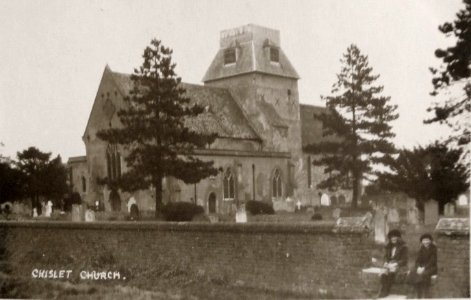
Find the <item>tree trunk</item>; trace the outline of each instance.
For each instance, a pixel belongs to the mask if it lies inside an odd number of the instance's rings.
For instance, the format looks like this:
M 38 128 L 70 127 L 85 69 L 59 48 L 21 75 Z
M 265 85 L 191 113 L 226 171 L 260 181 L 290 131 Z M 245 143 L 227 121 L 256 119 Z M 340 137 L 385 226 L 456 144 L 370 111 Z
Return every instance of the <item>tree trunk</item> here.
M 358 173 L 357 175 L 356 172 L 353 175 L 353 193 L 351 206 L 352 208 L 356 208 L 357 206 L 359 195 L 359 178 Z
M 161 216 L 163 203 L 162 202 L 162 176 L 160 176 L 155 179 L 155 184 L 154 182 L 155 188 L 155 217 L 158 218 Z

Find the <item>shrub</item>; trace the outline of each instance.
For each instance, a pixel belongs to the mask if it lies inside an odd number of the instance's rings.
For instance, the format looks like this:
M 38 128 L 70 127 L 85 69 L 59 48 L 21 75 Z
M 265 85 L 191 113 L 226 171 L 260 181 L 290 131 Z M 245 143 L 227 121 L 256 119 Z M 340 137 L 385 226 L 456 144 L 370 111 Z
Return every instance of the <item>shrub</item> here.
M 322 214 L 318 213 L 314 213 L 314 214 L 311 218 L 311 220 L 322 220 L 323 218 Z
M 246 204 L 246 210 L 252 214 L 252 215 L 265 214 L 275 214 L 272 204 L 270 203 L 259 201 L 248 201 Z
M 166 221 L 191 221 L 195 215 L 204 213 L 203 207 L 187 202 L 170 202 L 164 205 L 162 209 L 162 213 Z

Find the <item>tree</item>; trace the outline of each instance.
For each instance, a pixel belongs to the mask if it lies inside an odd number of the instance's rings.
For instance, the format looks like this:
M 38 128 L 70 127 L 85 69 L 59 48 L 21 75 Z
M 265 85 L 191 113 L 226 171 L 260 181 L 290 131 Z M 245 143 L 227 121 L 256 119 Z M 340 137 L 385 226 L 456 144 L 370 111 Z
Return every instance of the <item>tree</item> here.
M 62 163 L 60 155 L 50 161 L 51 153 L 45 153 L 34 147 L 29 147 L 28 149 L 17 153 L 18 162 L 16 163 L 18 170 L 22 173 L 26 195 L 30 197 L 32 202 L 32 208 L 37 208 L 38 212 L 42 211 L 39 201 L 39 197 L 48 197 L 54 200 L 60 199 L 67 191 L 67 183 L 66 185 L 67 174 L 65 166 Z
M 57 205 L 58 200 L 62 199 L 68 191 L 67 178 L 67 170 L 63 163 L 60 154 L 57 157 L 50 161 L 48 163 L 44 171 L 46 181 L 47 185 L 45 188 L 44 195 L 56 201 L 54 205 Z
M 438 201 L 441 212 L 445 204 L 455 199 L 468 189 L 466 169 L 459 161 L 462 150 L 458 149 L 449 149 L 443 144 L 436 143 L 425 147 L 417 147 L 412 150 L 403 149 L 395 160 L 392 156 L 387 159 L 392 172 L 380 174 L 378 182 L 381 188 L 392 191 L 400 191 L 417 200 L 417 206 L 419 210 L 423 211 L 424 203 L 428 200 L 433 199 Z
M 4 160 L 6 161 L 0 161 L 0 203 L 8 201 L 12 201 L 21 198 L 23 195 L 23 185 L 24 179 L 22 175 L 21 171 L 14 167 L 13 162 Z
M 436 49 L 435 56 L 441 60 L 443 64 L 439 69 L 434 68 L 430 68 L 433 75 L 432 83 L 434 89 L 431 95 L 435 96 L 441 95 L 445 98 L 433 104 L 427 111 L 433 111 L 434 116 L 424 121 L 427 124 L 437 122 L 446 124 L 453 129 L 453 133 L 446 141 L 447 144 L 461 148 L 463 150 L 462 159 L 469 162 L 471 135 L 471 82 L 470 78 L 471 74 L 471 0 L 464 0 L 465 8 L 456 13 L 457 19 L 452 23 L 447 22 L 439 26 L 439 30 L 448 37 L 453 36 L 456 38 L 456 45 L 443 49 Z
M 44 194 L 44 174 L 51 155 L 51 153 L 45 153 L 34 147 L 30 147 L 22 152 L 17 153 L 18 162 L 17 163 L 18 168 L 22 173 L 25 179 L 25 192 L 30 198 L 32 202 L 32 209 L 36 208 L 39 214 L 41 208 L 39 201 L 39 197 Z
M 332 95 L 323 98 L 326 102 L 327 112 L 317 116 L 323 122 L 323 136 L 330 137 L 319 143 L 306 146 L 305 150 L 314 154 L 321 154 L 313 161 L 313 165 L 325 166 L 324 172 L 330 175 L 317 186 L 321 188 L 341 187 L 353 189 L 352 207 L 356 207 L 360 193 L 360 185 L 364 179 L 372 180 L 374 165 L 384 163 L 384 157 L 394 152 L 396 147 L 389 141 L 394 135 L 391 131 L 391 127 L 388 123 L 399 117 L 395 112 L 398 106 L 389 104 L 390 97 L 380 96 L 384 86 L 377 86 L 373 85 L 380 75 L 372 75 L 372 69 L 369 65 L 367 56 L 362 55 L 356 45 L 351 45 L 343 56 L 341 72 L 337 75 L 338 81 L 332 86 Z
M 162 206 L 162 181 L 164 177 L 171 176 L 183 180 L 186 184 L 198 183 L 201 179 L 217 174 L 218 170 L 213 167 L 213 162 L 206 162 L 191 156 L 193 149 L 203 147 L 213 142 L 217 135 L 198 133 L 186 127 L 184 121 L 188 118 L 193 118 L 205 111 L 202 106 L 190 103 L 190 99 L 185 96 L 185 91 L 181 85 L 181 78 L 177 76 L 174 69 L 176 65 L 172 62 L 172 50 L 162 45 L 161 41 L 154 39 L 144 51 L 142 64 L 131 77 L 134 87 L 129 96 L 125 99 L 126 107 L 117 113 L 123 126 L 102 130 L 98 133 L 98 137 L 112 144 L 124 145 L 129 154 L 124 158 L 129 168 L 115 183 L 108 179 L 108 183 L 129 191 L 145 188 L 154 186 L 156 194 L 156 217 L 160 214 Z

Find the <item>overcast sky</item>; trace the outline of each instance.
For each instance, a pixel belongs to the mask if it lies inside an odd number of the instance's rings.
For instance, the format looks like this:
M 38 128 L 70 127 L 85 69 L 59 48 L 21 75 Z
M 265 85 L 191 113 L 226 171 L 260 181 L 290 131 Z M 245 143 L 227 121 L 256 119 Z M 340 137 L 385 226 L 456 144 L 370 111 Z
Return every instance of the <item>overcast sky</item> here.
M 105 65 L 116 71 L 128 73 L 141 64 L 142 51 L 154 36 L 173 49 L 178 74 L 185 82 L 199 83 L 219 47 L 219 31 L 252 23 L 280 30 L 281 46 L 301 77 L 298 83 L 301 103 L 323 105 L 319 95 L 328 95 L 340 69 L 339 59 L 351 43 L 355 43 L 368 57 L 374 72 L 381 75 L 378 82 L 385 87 L 383 94 L 392 97 L 392 102 L 399 105 L 400 118 L 393 124 L 396 145 L 409 147 L 430 142 L 446 134 L 446 128 L 422 124 L 427 108 L 433 99 L 429 94 L 432 88 L 429 67 L 438 65 L 439 61 L 434 56 L 434 50 L 454 43 L 438 31 L 437 27 L 444 22 L 454 20 L 456 12 L 464 6 L 461 1 L 448 0 L 398 1 L 345 1 L 321 0 L 313 1 L 237 1 L 231 0 L 181 1 L 10 1 L 0 1 L 0 16 L 2 23 L 0 30 L 0 141 L 5 145 L 0 148 L 0 153 L 15 158 L 17 152 L 31 146 L 60 155 L 66 161 L 70 156 L 85 155 L 85 148 L 81 138 L 85 128 Z

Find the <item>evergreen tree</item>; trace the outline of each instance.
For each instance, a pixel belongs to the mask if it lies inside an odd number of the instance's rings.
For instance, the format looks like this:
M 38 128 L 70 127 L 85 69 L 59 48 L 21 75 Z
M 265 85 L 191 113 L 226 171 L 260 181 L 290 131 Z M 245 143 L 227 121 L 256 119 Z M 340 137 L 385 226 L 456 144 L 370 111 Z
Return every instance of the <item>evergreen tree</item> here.
M 327 112 L 317 116 L 323 122 L 323 135 L 327 137 L 322 142 L 306 146 L 305 150 L 314 154 L 321 154 L 313 161 L 313 165 L 325 166 L 324 172 L 330 175 L 317 186 L 321 188 L 353 188 L 352 207 L 356 207 L 360 194 L 360 189 L 363 179 L 370 179 L 374 174 L 373 165 L 384 163 L 384 156 L 394 152 L 396 147 L 389 141 L 394 135 L 391 131 L 390 122 L 399 117 L 395 112 L 397 106 L 389 104 L 390 97 L 380 96 L 384 87 L 373 85 L 380 75 L 372 75 L 372 69 L 369 65 L 367 56 L 362 55 L 356 45 L 350 45 L 341 60 L 342 65 L 341 72 L 337 76 L 338 80 L 333 86 L 331 96 L 322 97 L 326 102 Z
M 124 190 L 130 191 L 154 186 L 156 194 L 156 216 L 160 214 L 162 206 L 162 179 L 167 176 L 172 176 L 181 180 L 188 184 L 198 183 L 201 179 L 217 174 L 218 170 L 213 167 L 213 162 L 206 162 L 196 158 L 191 155 L 194 149 L 203 147 L 213 142 L 217 135 L 197 133 L 185 126 L 184 121 L 188 118 L 193 118 L 205 111 L 202 106 L 190 103 L 190 99 L 185 96 L 185 91 L 181 85 L 181 78 L 177 76 L 174 69 L 176 65 L 172 62 L 172 50 L 162 45 L 161 41 L 154 39 L 144 51 L 142 64 L 131 76 L 134 86 L 129 96 L 125 100 L 126 107 L 117 113 L 123 126 L 117 128 L 113 128 L 100 131 L 98 137 L 112 144 L 119 144 L 124 146 L 128 153 L 125 159 L 129 170 L 114 184 Z
M 39 202 L 39 197 L 47 197 L 56 200 L 62 198 L 67 191 L 67 186 L 66 182 L 67 178 L 67 172 L 65 167 L 62 163 L 61 158 L 59 155 L 54 159 L 50 161 L 51 153 L 43 152 L 34 147 L 28 147 L 30 148 L 17 153 L 18 160 L 16 164 L 18 169 L 22 175 L 20 178 L 24 182 L 20 185 L 24 187 L 26 195 L 30 197 L 32 202 L 32 208 L 36 208 L 39 214 L 41 211 L 41 206 Z
M 427 111 L 433 111 L 434 116 L 424 121 L 427 124 L 437 122 L 446 124 L 453 129 L 453 133 L 445 142 L 451 146 L 458 147 L 463 150 L 462 159 L 468 166 L 468 173 L 469 175 L 471 131 L 471 24 L 471 0 L 464 0 L 465 8 L 459 11 L 456 15 L 456 20 L 452 23 L 447 22 L 440 26 L 439 30 L 448 37 L 453 36 L 456 38 L 456 44 L 445 49 L 436 49 L 435 56 L 441 60 L 443 64 L 438 68 L 430 68 L 434 76 L 432 82 L 434 89 L 432 93 L 433 96 L 442 95 L 442 99 L 433 104 Z
M 412 150 L 405 149 L 401 150 L 399 156 L 395 159 L 391 157 L 386 158 L 390 167 L 391 172 L 381 174 L 379 177 L 379 186 L 383 189 L 403 192 L 417 201 L 417 206 L 419 210 L 423 211 L 425 202 L 431 199 L 437 200 L 441 211 L 442 211 L 445 204 L 455 199 L 468 189 L 466 169 L 459 161 L 461 153 L 461 149 L 449 149 L 444 145 L 436 143 L 425 148 L 421 147 L 417 147 Z

